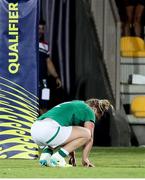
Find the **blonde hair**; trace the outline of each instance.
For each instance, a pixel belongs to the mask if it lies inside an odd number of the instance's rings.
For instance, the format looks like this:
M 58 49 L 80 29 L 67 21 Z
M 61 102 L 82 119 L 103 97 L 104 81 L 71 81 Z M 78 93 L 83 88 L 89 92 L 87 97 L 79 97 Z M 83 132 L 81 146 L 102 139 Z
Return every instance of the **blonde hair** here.
M 101 100 L 93 98 L 91 99 L 86 100 L 86 103 L 91 107 L 94 109 L 95 109 L 100 112 L 103 113 L 109 109 L 111 106 L 112 110 L 114 109 L 112 105 L 109 101 L 110 100 L 105 99 L 101 99 Z

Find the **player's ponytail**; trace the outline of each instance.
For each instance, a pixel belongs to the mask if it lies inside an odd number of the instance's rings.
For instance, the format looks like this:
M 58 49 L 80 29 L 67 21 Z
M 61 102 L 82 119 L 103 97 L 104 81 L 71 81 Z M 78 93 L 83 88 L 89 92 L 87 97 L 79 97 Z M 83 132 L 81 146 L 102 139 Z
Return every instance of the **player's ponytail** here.
M 111 106 L 112 110 L 114 109 L 112 105 L 109 101 L 110 100 L 105 99 L 101 99 L 101 100 L 93 98 L 91 99 L 86 100 L 86 102 L 92 109 L 96 109 L 99 113 L 104 114 L 105 110 L 106 112 Z

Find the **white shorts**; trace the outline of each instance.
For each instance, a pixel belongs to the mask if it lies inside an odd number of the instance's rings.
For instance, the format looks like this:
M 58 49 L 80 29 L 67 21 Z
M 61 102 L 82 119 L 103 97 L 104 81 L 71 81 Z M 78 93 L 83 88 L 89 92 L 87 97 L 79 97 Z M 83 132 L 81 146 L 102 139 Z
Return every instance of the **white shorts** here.
M 65 142 L 69 137 L 71 134 L 72 130 L 72 126 L 67 126 L 69 127 L 62 126 L 52 119 L 48 118 L 47 118 L 43 120 L 39 120 L 35 121 L 31 128 L 31 135 L 34 142 L 39 146 L 49 146 L 53 148 L 54 148 L 61 145 L 65 143 Z

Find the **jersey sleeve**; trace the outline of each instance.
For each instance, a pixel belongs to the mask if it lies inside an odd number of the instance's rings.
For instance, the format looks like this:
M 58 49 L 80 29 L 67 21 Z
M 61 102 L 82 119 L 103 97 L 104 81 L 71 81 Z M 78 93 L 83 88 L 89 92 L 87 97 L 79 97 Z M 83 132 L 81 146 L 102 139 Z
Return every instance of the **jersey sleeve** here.
M 86 114 L 86 118 L 85 122 L 90 121 L 94 123 L 95 123 L 96 119 L 95 117 L 95 113 L 89 108 L 87 108 Z
M 43 53 L 44 55 L 45 53 L 46 58 L 49 57 L 50 57 L 50 52 L 48 44 L 45 42 L 39 42 L 39 51 Z

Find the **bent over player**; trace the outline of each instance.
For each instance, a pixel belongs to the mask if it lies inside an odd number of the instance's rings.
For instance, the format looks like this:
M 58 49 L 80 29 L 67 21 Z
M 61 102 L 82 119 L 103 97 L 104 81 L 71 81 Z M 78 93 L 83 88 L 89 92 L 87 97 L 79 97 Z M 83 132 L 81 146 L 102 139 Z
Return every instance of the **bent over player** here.
M 40 157 L 40 164 L 53 167 L 66 167 L 70 165 L 66 163 L 65 158 L 70 154 L 72 162 L 76 160 L 75 159 L 73 151 L 83 145 L 82 164 L 84 166 L 91 167 L 95 166 L 89 161 L 89 153 L 92 147 L 93 143 L 93 136 L 96 117 L 99 120 L 106 110 L 111 106 L 109 101 L 107 100 L 90 99 L 86 101 L 81 101 L 77 100 L 66 102 L 58 105 L 54 107 L 39 117 L 34 123 L 31 128 L 31 134 L 32 138 L 37 145 L 44 148 Z M 58 151 L 53 154 L 53 149 L 57 147 L 61 147 Z

